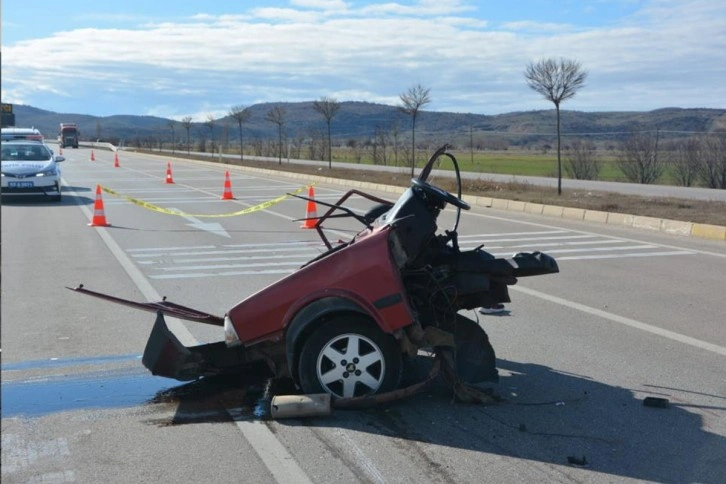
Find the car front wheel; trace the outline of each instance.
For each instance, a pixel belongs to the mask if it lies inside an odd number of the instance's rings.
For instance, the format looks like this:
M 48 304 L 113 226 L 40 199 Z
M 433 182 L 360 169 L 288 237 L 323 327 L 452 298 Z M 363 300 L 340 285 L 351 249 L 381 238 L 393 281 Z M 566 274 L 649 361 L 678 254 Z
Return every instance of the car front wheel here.
M 337 316 L 317 329 L 304 343 L 300 356 L 298 368 L 299 383 L 304 393 L 328 393 L 337 398 L 349 398 L 383 393 L 397 388 L 401 379 L 402 354 L 394 338 L 382 332 L 371 319 L 356 313 Z
M 56 189 L 58 193 L 58 194 L 51 197 L 51 200 L 55 202 L 61 202 L 62 198 L 61 187 L 60 183 L 57 183 L 56 185 Z

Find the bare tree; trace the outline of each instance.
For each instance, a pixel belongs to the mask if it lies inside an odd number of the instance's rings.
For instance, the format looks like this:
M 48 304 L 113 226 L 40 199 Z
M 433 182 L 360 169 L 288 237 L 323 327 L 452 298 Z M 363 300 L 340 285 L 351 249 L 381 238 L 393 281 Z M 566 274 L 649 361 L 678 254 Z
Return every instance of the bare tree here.
M 390 139 L 392 140 L 392 149 L 394 158 L 393 162 L 394 166 L 398 166 L 398 155 L 400 144 L 399 140 L 400 132 L 400 126 L 398 122 L 399 121 L 395 121 L 391 127 Z
M 319 100 L 314 101 L 313 106 L 316 111 L 324 117 L 327 125 L 328 156 L 329 168 L 332 168 L 332 157 L 331 134 L 331 121 L 332 119 L 340 109 L 340 104 L 336 99 L 325 97 L 323 97 Z
M 473 130 L 473 126 L 469 124 L 469 141 L 470 155 L 470 159 L 472 167 L 474 166 L 474 143 Z
M 181 123 L 185 130 L 186 130 L 187 138 L 187 146 L 188 156 L 190 153 L 190 131 L 192 124 L 192 118 L 191 116 L 187 116 L 183 118 L 182 117 Z
M 208 114 L 207 119 L 204 124 L 208 127 L 210 131 L 211 145 L 211 151 L 213 154 L 216 150 L 214 130 L 216 123 L 214 116 L 212 114 Z
M 313 128 L 308 131 L 309 144 L 308 146 L 309 160 L 324 160 L 326 147 L 325 138 L 324 134 L 322 130 L 315 128 Z
M 175 147 L 175 133 L 176 121 L 172 119 L 168 120 L 167 125 L 169 127 L 171 131 L 171 136 L 172 154 L 174 153 Z
M 557 151 L 558 195 L 562 192 L 561 184 L 562 179 L 560 120 L 560 104 L 575 95 L 578 89 L 582 87 L 588 74 L 583 70 L 579 62 L 562 58 L 558 60 L 545 59 L 527 65 L 524 75 L 528 86 L 554 104 L 556 111 L 557 137 Z
M 658 180 L 663 172 L 664 166 L 658 151 L 659 131 L 653 132 L 633 132 L 621 144 L 621 151 L 617 163 L 627 180 L 634 183 L 649 184 Z
M 566 150 L 566 161 L 565 170 L 569 176 L 575 179 L 588 180 L 592 180 L 597 179 L 601 168 L 601 163 L 597 156 L 595 144 L 591 141 L 587 140 L 574 139 Z
M 700 176 L 708 188 L 715 188 L 726 189 L 726 132 L 715 132 L 703 140 L 704 152 L 703 160 L 701 165 Z
M 243 161 L 243 154 L 244 150 L 243 139 L 243 130 L 242 125 L 250 119 L 251 113 L 249 107 L 239 105 L 231 107 L 229 114 L 238 124 L 239 129 L 240 145 L 240 161 Z
M 230 126 L 228 122 L 223 122 L 221 126 L 221 131 L 219 143 L 220 147 L 220 155 L 222 152 L 226 153 L 229 151 L 230 135 Z
M 266 115 L 266 120 L 272 122 L 277 126 L 278 130 L 278 145 L 279 165 L 282 161 L 282 151 L 283 128 L 285 124 L 285 117 L 286 113 L 285 109 L 279 106 L 276 106 L 268 111 Z
M 259 138 L 253 138 L 252 143 L 253 151 L 256 157 L 257 156 L 263 156 L 264 145 L 263 141 Z
M 696 179 L 703 159 L 703 147 L 700 139 L 694 137 L 678 141 L 675 146 L 670 152 L 670 159 L 673 165 L 674 173 L 676 179 L 681 186 L 690 187 Z
M 412 133 L 411 156 L 411 176 L 414 177 L 415 159 L 415 132 L 416 120 L 422 107 L 431 102 L 430 93 L 430 88 L 425 88 L 418 84 L 415 86 L 411 87 L 404 93 L 400 94 L 402 105 L 398 108 L 406 114 L 411 116 L 412 120 Z
M 388 153 L 387 155 L 388 139 L 387 134 L 383 127 L 377 125 L 374 130 L 372 152 L 373 164 L 378 164 L 387 165 L 387 161 Z
M 305 140 L 302 136 L 299 135 L 294 138 L 290 144 L 291 146 L 291 152 L 290 157 L 297 159 L 301 158 L 302 150 Z

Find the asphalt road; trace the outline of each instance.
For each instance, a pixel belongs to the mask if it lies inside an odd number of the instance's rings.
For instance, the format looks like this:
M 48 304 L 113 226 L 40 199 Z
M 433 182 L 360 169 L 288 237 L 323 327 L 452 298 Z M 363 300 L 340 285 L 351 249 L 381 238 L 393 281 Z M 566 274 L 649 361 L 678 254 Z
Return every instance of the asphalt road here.
M 247 215 L 205 219 L 204 214 L 230 214 L 305 186 L 304 180 L 230 170 L 234 200 L 221 200 L 225 167 L 121 152 L 120 167 L 113 167 L 113 153 L 81 150 L 64 150 L 64 201 L 59 204 L 37 200 L 2 200 L 2 482 L 258 482 L 388 482 L 685 482 L 722 483 L 726 473 L 726 328 L 723 323 L 726 246 L 720 242 L 475 207 L 461 217 L 461 244 L 468 248 L 482 243 L 496 256 L 540 249 L 558 258 L 561 274 L 520 279 L 504 315 L 479 317 L 497 352 L 501 381 L 492 387 L 505 401 L 490 406 L 453 403 L 450 390 L 440 386 L 397 403 L 370 410 L 338 411 L 325 418 L 266 421 L 254 417 L 261 388 L 241 390 L 188 385 L 149 375 L 139 362 L 154 316 L 65 290 L 82 282 L 87 288 L 141 301 L 167 297 L 172 301 L 221 315 L 237 302 L 295 269 L 322 249 L 314 231 L 299 228 L 306 204 L 295 198 Z M 218 328 L 174 321 L 169 325 L 185 343 L 222 340 Z M 90 227 L 97 183 L 116 191 L 120 196 L 102 195 L 109 228 Z M 335 201 L 347 188 L 319 183 L 315 187 L 316 200 Z M 182 217 L 148 210 L 125 196 L 186 214 Z M 643 406 L 645 397 L 668 398 L 666 409 Z M 453 225 L 454 213 L 446 210 L 439 221 L 442 229 Z M 342 222 L 334 228 L 338 237 L 350 236 L 352 227 Z M 174 184 L 164 184 L 167 162 L 172 160 Z

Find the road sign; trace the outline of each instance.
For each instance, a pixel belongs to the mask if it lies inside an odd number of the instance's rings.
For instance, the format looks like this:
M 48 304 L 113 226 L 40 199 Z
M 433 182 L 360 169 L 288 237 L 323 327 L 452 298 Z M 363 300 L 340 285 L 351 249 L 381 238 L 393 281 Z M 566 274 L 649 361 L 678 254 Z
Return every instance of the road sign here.
M 15 115 L 13 112 L 13 105 L 8 103 L 1 103 L 1 114 L 2 118 L 1 123 L 2 127 L 11 126 L 15 126 Z

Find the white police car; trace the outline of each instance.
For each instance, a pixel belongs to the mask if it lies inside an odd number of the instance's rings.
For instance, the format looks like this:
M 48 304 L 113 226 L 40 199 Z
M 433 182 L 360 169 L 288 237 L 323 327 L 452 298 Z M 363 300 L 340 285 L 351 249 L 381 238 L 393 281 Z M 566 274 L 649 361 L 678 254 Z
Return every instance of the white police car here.
M 2 128 L 1 133 L 2 141 L 17 140 L 23 140 L 21 139 L 39 141 L 43 142 L 44 138 L 38 129 L 34 128 L 26 128 L 8 127 L 6 128 Z
M 65 160 L 64 156 L 55 156 L 50 148 L 42 142 L 26 140 L 14 140 L 12 141 L 3 141 L 1 149 L 2 153 L 1 163 L 2 167 L 1 186 L 1 193 L 3 197 L 10 195 L 25 195 L 42 194 L 49 197 L 55 201 L 61 201 L 61 172 L 57 164 Z

